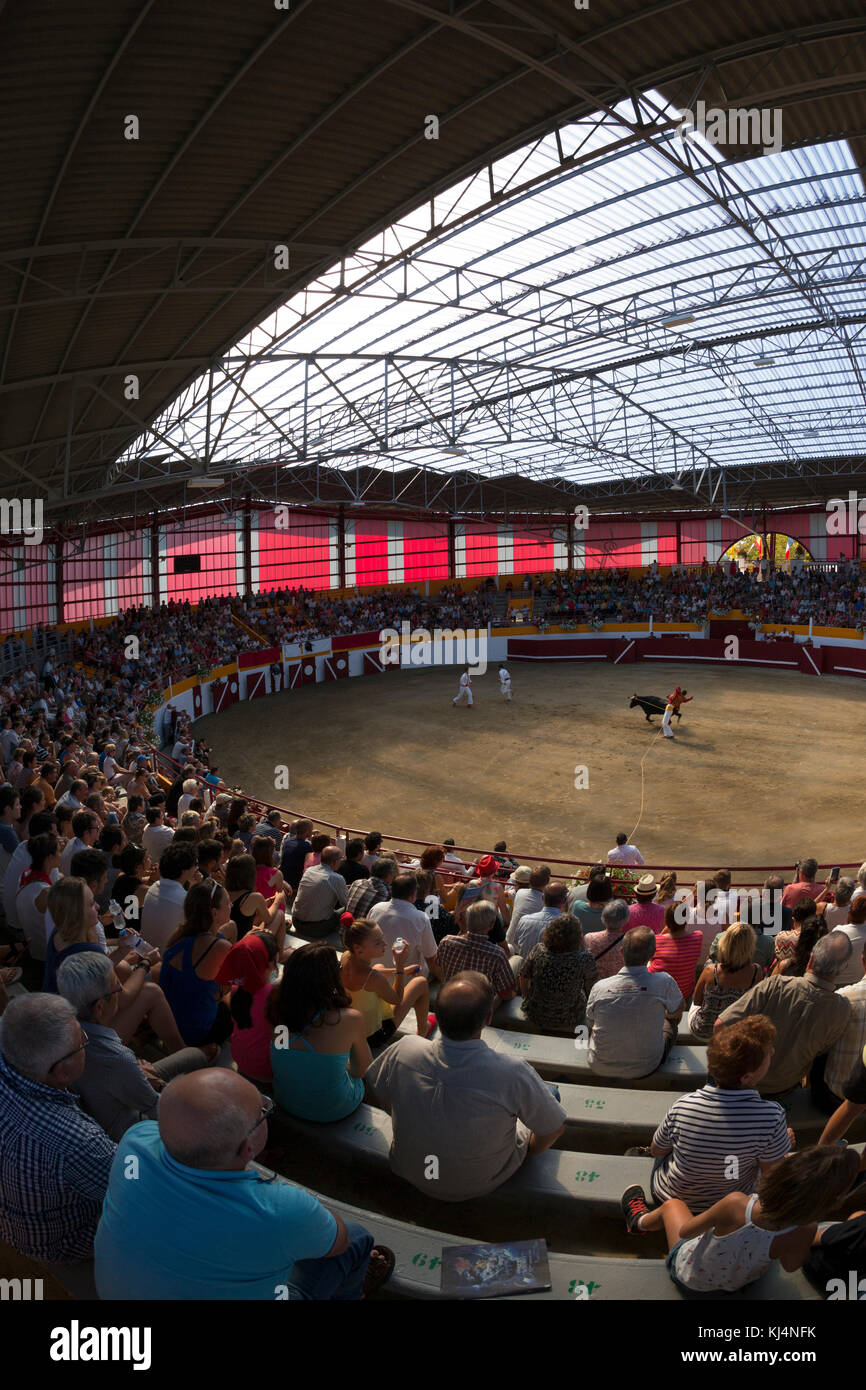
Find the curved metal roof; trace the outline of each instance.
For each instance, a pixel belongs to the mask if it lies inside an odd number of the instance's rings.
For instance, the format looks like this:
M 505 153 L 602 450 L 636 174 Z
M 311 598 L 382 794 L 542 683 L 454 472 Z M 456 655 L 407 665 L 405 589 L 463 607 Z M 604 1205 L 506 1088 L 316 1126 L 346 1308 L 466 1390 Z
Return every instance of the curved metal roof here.
M 174 419 L 215 382 L 243 401 L 245 364 L 231 362 L 234 343 L 260 352 L 267 339 L 251 328 L 315 280 L 340 297 L 342 284 L 392 280 L 396 272 L 425 277 L 437 254 L 476 257 L 475 304 L 459 315 L 422 302 L 423 278 L 406 285 L 414 308 L 390 334 L 391 349 L 440 358 L 509 351 L 548 331 L 568 298 L 580 352 L 562 329 L 520 398 L 531 412 L 554 374 L 581 373 L 573 394 L 610 363 L 636 387 L 634 404 L 616 408 L 609 388 L 595 385 L 594 429 L 576 448 L 596 457 L 631 409 L 653 409 L 653 378 L 670 396 L 671 418 L 646 428 L 672 454 L 671 433 L 690 439 L 674 463 L 678 473 L 701 444 L 685 427 L 694 408 L 695 361 L 728 381 L 742 430 L 712 462 L 795 467 L 807 456 L 859 453 L 863 396 L 859 380 L 866 21 L 854 3 L 772 3 L 719 7 L 702 0 L 597 4 L 583 10 L 548 1 L 291 0 L 291 8 L 162 0 L 93 0 L 85 27 L 73 6 L 7 7 L 0 18 L 3 216 L 0 231 L 0 454 L 5 486 L 44 496 L 55 514 L 110 514 L 178 502 L 185 483 L 225 458 L 233 429 L 214 447 L 226 397 L 213 390 L 208 445 L 163 430 L 125 458 L 145 426 Z M 675 149 L 671 110 L 694 109 L 698 98 L 711 105 L 781 109 L 785 152 L 725 165 L 703 147 Z M 566 467 L 556 448 L 527 460 L 515 449 L 486 459 L 466 436 L 472 469 L 594 482 L 591 470 Z M 784 326 L 795 359 L 788 373 L 762 367 L 761 390 L 737 385 L 748 340 Z M 663 317 L 665 265 L 672 308 L 680 290 L 702 303 L 693 342 L 645 319 L 651 302 Z M 227 462 L 257 486 L 276 460 L 268 439 L 242 430 Z M 817 398 L 813 437 L 802 409 L 795 430 L 779 419 L 780 401 L 806 373 Z M 532 180 L 547 200 L 545 230 L 527 239 L 514 192 Z M 322 396 L 318 403 L 334 461 L 358 442 Z M 364 322 L 353 335 L 341 324 L 334 395 L 340 398 L 347 346 L 371 345 Z M 560 266 L 543 266 L 556 198 L 561 198 Z M 599 485 L 640 471 L 631 435 L 621 463 L 596 475 Z M 584 240 L 599 242 L 587 267 L 567 241 L 576 214 Z M 495 253 L 471 237 L 501 203 Z M 419 391 L 412 366 L 402 387 L 407 399 L 444 388 L 433 379 Z M 830 446 L 817 412 L 834 410 L 843 403 Z M 386 229 L 401 218 L 408 229 L 403 255 Z M 729 159 L 757 155 L 754 145 L 721 144 Z M 593 212 L 604 189 L 623 220 Z M 496 329 L 476 307 L 486 293 L 501 324 Z M 478 178 L 488 181 L 487 210 L 479 219 Z M 670 375 L 690 358 L 685 386 Z M 280 246 L 288 247 L 288 269 L 274 263 Z M 369 375 L 352 384 L 370 399 Z M 371 353 L 387 357 L 381 332 Z

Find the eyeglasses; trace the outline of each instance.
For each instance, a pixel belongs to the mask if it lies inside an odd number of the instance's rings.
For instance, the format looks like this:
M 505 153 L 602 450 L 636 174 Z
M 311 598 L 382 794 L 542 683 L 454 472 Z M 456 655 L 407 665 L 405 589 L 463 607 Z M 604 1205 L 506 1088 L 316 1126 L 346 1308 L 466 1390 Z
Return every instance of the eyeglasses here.
M 108 1000 L 112 997 L 117 994 L 123 993 L 124 986 L 122 984 L 118 984 L 115 988 L 108 991 L 90 1002 L 87 1007 L 92 1009 L 94 1005 L 102 1000 Z
M 255 1124 L 245 1133 L 239 1150 L 243 1145 L 259 1127 L 272 1113 L 275 1107 L 274 1100 L 266 1096 L 261 1096 L 261 1113 Z
M 77 1055 L 77 1053 L 84 1050 L 89 1044 L 89 1040 L 82 1030 L 81 1035 L 82 1040 L 78 1047 L 63 1056 L 50 1066 L 49 1072 L 54 1070 L 58 1065 L 72 1057 Z

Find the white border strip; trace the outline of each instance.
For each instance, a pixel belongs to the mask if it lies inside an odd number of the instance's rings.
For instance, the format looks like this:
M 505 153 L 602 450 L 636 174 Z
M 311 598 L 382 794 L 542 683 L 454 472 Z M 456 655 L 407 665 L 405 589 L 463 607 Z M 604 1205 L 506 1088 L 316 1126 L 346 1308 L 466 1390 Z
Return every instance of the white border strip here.
M 821 672 L 812 657 L 808 650 L 804 647 L 803 649 L 804 653 L 811 664 L 816 674 L 821 675 Z
M 762 666 L 771 664 L 791 667 L 797 669 L 797 662 L 777 659 L 739 658 L 735 659 L 723 657 L 701 656 L 686 656 L 658 654 L 644 654 L 642 660 L 661 660 L 675 663 L 683 660 L 707 663 L 716 663 L 732 665 L 749 664 L 756 664 Z
M 635 638 L 628 643 L 628 644 L 619 654 L 614 660 L 614 664 L 618 664 L 628 652 L 635 644 Z
M 597 653 L 579 655 L 553 656 L 542 656 L 514 655 L 509 652 L 508 661 L 568 661 L 587 660 L 602 661 L 606 660 L 606 655 Z
M 861 667 L 855 668 L 840 666 L 835 666 L 834 670 L 831 674 L 838 673 L 839 671 L 843 671 L 859 675 L 860 676 L 866 676 L 866 668 Z

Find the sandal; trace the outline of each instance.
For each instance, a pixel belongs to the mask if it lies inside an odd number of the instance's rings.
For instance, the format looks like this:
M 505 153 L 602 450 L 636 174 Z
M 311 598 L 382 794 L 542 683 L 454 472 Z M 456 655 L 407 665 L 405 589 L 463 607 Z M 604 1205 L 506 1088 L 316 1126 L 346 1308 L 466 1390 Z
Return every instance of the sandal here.
M 361 1298 L 365 1299 L 376 1293 L 390 1278 L 395 1268 L 396 1258 L 394 1252 L 385 1246 L 374 1246 L 371 1253 L 362 1291 Z
M 6 967 L 0 969 L 0 983 L 4 986 L 9 986 L 15 984 L 21 979 L 23 972 L 20 967 Z

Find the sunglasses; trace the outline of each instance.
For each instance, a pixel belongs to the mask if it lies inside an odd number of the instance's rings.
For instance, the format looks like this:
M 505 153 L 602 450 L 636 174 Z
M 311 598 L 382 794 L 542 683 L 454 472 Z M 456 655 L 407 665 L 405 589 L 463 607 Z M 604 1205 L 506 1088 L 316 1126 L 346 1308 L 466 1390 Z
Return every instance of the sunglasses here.
M 269 1118 L 275 1108 L 275 1104 L 274 1100 L 266 1096 L 261 1096 L 261 1114 L 255 1123 L 245 1134 L 239 1149 L 251 1136 L 265 1120 Z

